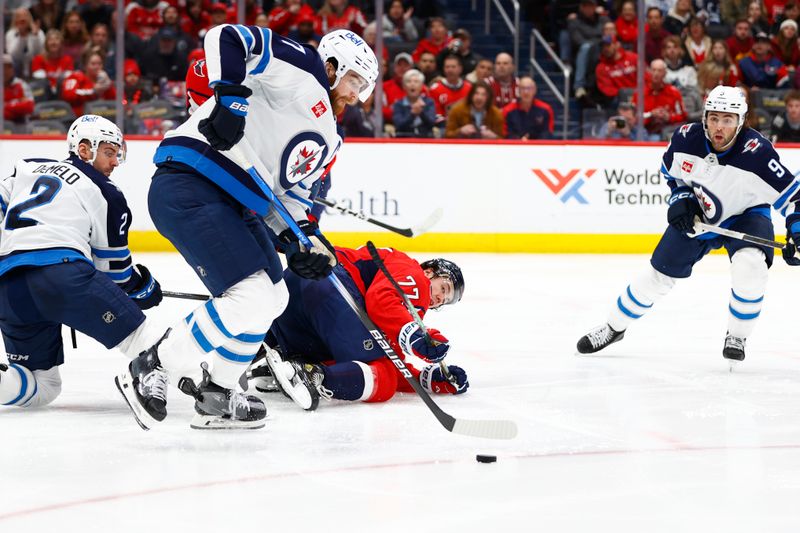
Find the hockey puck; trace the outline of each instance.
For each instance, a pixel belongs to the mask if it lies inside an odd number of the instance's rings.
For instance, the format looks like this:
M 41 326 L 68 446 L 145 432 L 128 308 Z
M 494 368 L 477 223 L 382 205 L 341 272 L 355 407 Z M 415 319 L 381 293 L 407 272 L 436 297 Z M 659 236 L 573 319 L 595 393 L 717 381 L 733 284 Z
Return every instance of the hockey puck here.
M 476 461 L 482 463 L 493 463 L 497 461 L 497 456 L 493 455 L 476 455 Z

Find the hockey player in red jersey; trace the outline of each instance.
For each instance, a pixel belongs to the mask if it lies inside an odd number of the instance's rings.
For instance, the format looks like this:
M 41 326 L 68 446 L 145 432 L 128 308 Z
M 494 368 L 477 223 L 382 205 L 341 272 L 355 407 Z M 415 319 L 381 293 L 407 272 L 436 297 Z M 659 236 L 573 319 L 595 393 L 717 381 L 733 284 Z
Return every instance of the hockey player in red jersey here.
M 388 400 L 397 392 L 413 392 L 410 386 L 328 280 L 311 283 L 287 270 L 284 274 L 290 296 L 287 308 L 273 324 L 267 336 L 267 343 L 274 348 L 267 351 L 266 358 L 274 375 L 282 374 L 291 388 L 308 388 L 313 401 L 301 406 L 307 409 L 316 407 L 319 396 L 352 401 L 381 402 Z M 435 343 L 428 343 L 391 283 L 380 271 L 366 248 L 352 249 L 336 247 L 339 264 L 334 271 L 356 301 L 385 334 L 396 353 L 402 357 L 412 354 L 430 363 L 439 363 L 449 351 L 449 340 L 434 328 L 427 329 Z M 420 264 L 401 251 L 386 248 L 377 250 L 387 268 L 423 317 L 427 310 L 458 302 L 463 295 L 464 279 L 458 266 L 444 259 L 433 259 Z M 431 364 L 420 370 L 406 363 L 411 372 L 429 392 L 459 394 L 468 390 L 466 371 L 454 365 L 448 367 L 455 383 L 447 382 L 438 364 Z M 254 378 L 257 390 L 269 390 L 270 378 Z M 266 364 L 260 360 L 254 368 Z

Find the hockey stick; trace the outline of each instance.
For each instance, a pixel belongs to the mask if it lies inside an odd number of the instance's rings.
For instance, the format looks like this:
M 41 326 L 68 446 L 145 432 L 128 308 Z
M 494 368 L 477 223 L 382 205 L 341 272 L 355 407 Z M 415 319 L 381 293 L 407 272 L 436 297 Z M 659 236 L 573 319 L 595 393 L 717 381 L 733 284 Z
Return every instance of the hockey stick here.
M 339 210 L 341 213 L 354 216 L 359 219 L 371 223 L 388 230 L 410 238 L 420 235 L 426 232 L 439 221 L 442 216 L 443 212 L 442 208 L 438 208 L 434 211 L 418 226 L 411 228 L 399 228 L 378 220 L 369 217 L 362 212 L 354 211 L 338 203 L 333 202 L 324 198 L 316 197 L 314 202 L 324 206 Z
M 438 406 L 415 378 L 405 364 L 393 350 L 385 336 L 377 327 L 364 310 L 357 304 L 338 278 L 332 271 L 327 277 L 348 305 L 358 316 L 362 323 L 385 353 L 442 425 L 450 432 L 464 435 L 495 439 L 513 439 L 517 433 L 517 426 L 513 421 L 499 420 L 469 420 L 457 419 L 446 413 Z M 248 166 L 247 171 L 298 240 L 307 249 L 311 249 L 313 245 L 309 238 L 299 227 L 280 200 L 279 200 L 251 162 L 257 160 L 252 149 L 245 138 L 237 144 L 229 152 L 236 160 Z M 249 158 L 242 154 L 243 150 L 247 152 Z
M 694 226 L 695 230 L 695 234 L 699 234 L 708 232 L 712 232 L 724 236 L 769 247 L 780 249 L 785 248 L 785 244 L 767 239 L 728 229 L 710 225 L 700 222 L 696 220 Z
M 167 291 L 162 291 L 163 296 L 166 297 L 179 299 L 198 300 L 205 301 L 210 299 L 211 297 L 207 295 L 198 294 L 192 293 L 187 293 Z
M 397 282 L 391 275 L 378 253 L 377 249 L 371 241 L 367 241 L 366 245 L 372 259 L 384 275 L 390 282 L 400 296 L 406 308 L 411 315 L 414 321 L 423 333 L 427 343 L 432 346 L 439 344 L 439 342 L 432 339 L 416 308 L 411 303 L 408 297 Z M 458 385 L 456 379 L 450 374 L 449 370 L 442 360 L 439 364 L 441 370 L 446 379 L 457 389 Z

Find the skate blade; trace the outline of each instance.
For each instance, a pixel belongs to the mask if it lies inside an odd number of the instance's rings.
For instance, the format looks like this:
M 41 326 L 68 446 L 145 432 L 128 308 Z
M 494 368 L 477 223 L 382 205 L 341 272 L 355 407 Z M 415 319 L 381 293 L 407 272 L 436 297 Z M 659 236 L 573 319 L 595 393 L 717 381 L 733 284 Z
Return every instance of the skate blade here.
M 137 423 L 143 430 L 147 431 L 151 429 L 158 421 L 148 414 L 146 410 L 142 408 L 135 396 L 132 380 L 127 372 L 115 377 L 115 383 L 120 393 L 123 397 L 126 403 L 130 409 Z
M 741 361 L 737 360 L 730 359 L 728 360 L 729 368 L 729 373 L 733 373 L 737 366 L 741 364 Z
M 271 376 L 267 377 L 253 378 L 252 381 L 254 385 L 255 390 L 261 393 L 269 393 L 280 392 L 280 389 L 274 377 Z
M 284 393 L 296 404 L 303 409 L 308 411 L 312 411 L 316 409 L 319 403 L 319 399 L 314 397 L 309 387 L 313 386 L 304 382 L 293 384 L 291 380 L 294 376 L 287 376 L 287 369 L 291 369 L 291 373 L 294 374 L 294 369 L 286 363 L 284 363 L 274 351 L 268 351 L 266 355 L 266 359 L 269 366 L 275 379 Z
M 266 426 L 266 418 L 253 421 L 245 421 L 208 415 L 201 415 L 196 412 L 189 426 L 193 429 L 202 430 L 217 430 L 260 429 Z

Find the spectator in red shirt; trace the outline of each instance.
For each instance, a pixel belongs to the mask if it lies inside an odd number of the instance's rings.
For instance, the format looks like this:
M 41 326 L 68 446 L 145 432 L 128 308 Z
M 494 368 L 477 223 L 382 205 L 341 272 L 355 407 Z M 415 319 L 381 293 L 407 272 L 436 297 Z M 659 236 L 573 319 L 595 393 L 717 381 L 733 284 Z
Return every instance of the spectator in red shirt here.
M 356 7 L 348 5 L 348 0 L 325 0 L 325 2 L 318 12 L 318 25 L 314 28 L 317 33 L 323 35 L 336 29 L 347 29 L 361 36 L 368 22 L 361 10 Z
M 322 36 L 316 33 L 314 29 L 316 20 L 316 16 L 304 13 L 297 17 L 297 28 L 289 31 L 288 37 L 296 42 L 310 45 L 317 48 Z M 368 42 L 366 37 L 370 30 L 369 24 L 365 30 L 364 41 Z M 384 60 L 389 56 L 385 46 L 383 49 Z M 374 28 L 374 23 L 372 23 Z
M 754 41 L 750 23 L 747 19 L 740 19 L 735 23 L 733 35 L 727 39 L 726 43 L 728 47 L 731 57 L 736 63 L 749 53 L 753 47 Z
M 17 123 L 22 123 L 33 113 L 34 107 L 34 100 L 30 89 L 26 83 L 20 79 L 14 76 L 14 69 L 12 57 L 8 54 L 3 54 L 4 101 L 4 120 L 13 121 Z
M 130 2 L 127 6 L 125 11 L 126 21 L 126 31 L 135 34 L 144 41 L 149 40 L 163 25 L 162 13 L 165 7 L 170 4 L 163 0 L 136 0 Z
M 636 46 L 638 31 L 638 22 L 637 18 L 636 5 L 633 0 L 626 0 L 621 7 L 620 14 L 615 23 L 618 38 L 622 46 L 627 50 L 634 50 Z
M 199 41 L 204 34 L 211 26 L 211 17 L 203 8 L 203 0 L 188 0 L 185 13 L 181 19 L 181 30 L 192 39 Z
M 654 59 L 660 59 L 664 39 L 671 34 L 663 28 L 664 18 L 660 9 L 652 7 L 647 9 L 647 25 L 645 29 L 645 57 L 648 62 Z
M 74 68 L 74 64 L 72 58 L 63 53 L 63 39 L 60 30 L 52 29 L 47 32 L 45 40 L 45 50 L 43 54 L 38 55 L 33 58 L 31 69 L 33 78 L 42 79 L 46 79 L 50 82 L 51 90 L 55 93 L 60 82 L 64 77 L 69 76 Z
M 268 25 L 270 29 L 283 36 L 288 36 L 289 31 L 296 30 L 300 21 L 301 17 L 318 24 L 316 14 L 312 8 L 301 0 L 285 0 L 282 4 L 275 7 L 270 11 Z
M 127 114 L 131 114 L 133 105 L 150 100 L 153 96 L 150 83 L 144 82 L 141 78 L 141 72 L 139 67 L 135 60 L 127 58 L 124 62 L 124 86 L 123 105 L 125 106 Z
M 72 10 L 66 14 L 62 26 L 61 30 L 63 38 L 63 52 L 72 58 L 73 62 L 76 67 L 81 67 L 80 62 L 82 56 L 89 41 L 89 34 L 83 21 L 77 11 Z
M 263 13 L 263 9 L 257 4 L 255 0 L 245 0 L 245 10 L 244 25 L 255 25 L 255 21 L 257 16 Z M 233 2 L 231 6 L 227 8 L 227 22 L 233 24 L 238 24 L 238 17 L 237 2 Z
M 542 100 L 536 99 L 537 89 L 535 81 L 529 76 L 522 76 L 519 80 L 519 98 L 502 109 L 507 131 L 506 138 L 528 140 L 552 138 L 554 127 L 554 114 L 551 106 Z
M 444 78 L 432 84 L 430 88 L 430 95 L 435 104 L 436 118 L 437 125 L 445 121 L 450 108 L 452 105 L 465 98 L 471 89 L 472 84 L 464 80 L 462 76 L 462 65 L 458 56 L 453 54 L 446 57 L 444 61 Z
M 384 102 L 383 111 L 384 119 L 387 123 L 391 123 L 392 117 L 392 107 L 395 101 L 403 97 L 405 92 L 402 86 L 403 74 L 413 67 L 413 61 L 410 55 L 404 52 L 396 55 L 393 62 L 393 77 L 383 83 Z
M 663 137 L 674 129 L 667 126 L 677 125 L 686 121 L 687 115 L 684 109 L 682 97 L 679 90 L 665 82 L 667 67 L 663 60 L 658 59 L 651 62 L 649 79 L 645 85 L 645 97 L 644 108 L 645 128 L 652 134 L 659 134 Z M 634 94 L 633 103 L 637 102 L 636 94 Z
M 621 48 L 614 38 L 607 36 L 601 42 L 601 48 L 600 61 L 596 68 L 596 81 L 598 91 L 609 101 L 613 101 L 621 88 L 631 88 L 636 86 L 637 68 L 637 55 Z
M 412 54 L 414 61 L 417 61 L 422 53 L 426 51 L 432 52 L 436 56 L 446 47 L 449 41 L 448 31 L 444 21 L 441 17 L 432 17 L 428 23 L 429 36 L 420 40 L 416 48 Z
M 112 80 L 103 69 L 104 58 L 98 51 L 88 51 L 83 57 L 84 71 L 76 70 L 62 83 L 62 98 L 72 106 L 76 116 L 81 116 L 83 112 L 83 104 L 88 101 L 103 99 L 112 100 L 116 98 L 116 92 Z
M 511 55 L 507 53 L 501 52 L 496 56 L 494 64 L 494 73 L 487 81 L 491 87 L 494 95 L 495 105 L 500 109 L 512 102 L 519 96 L 517 88 L 518 78 L 514 75 L 515 71 L 515 66 L 514 61 Z

